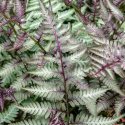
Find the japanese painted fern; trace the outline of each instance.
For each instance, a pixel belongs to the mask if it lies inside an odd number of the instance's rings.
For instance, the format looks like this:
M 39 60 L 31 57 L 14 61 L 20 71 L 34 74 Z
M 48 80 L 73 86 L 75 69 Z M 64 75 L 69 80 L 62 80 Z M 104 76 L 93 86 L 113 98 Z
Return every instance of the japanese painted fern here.
M 121 27 L 124 23 L 124 13 L 120 10 L 125 6 L 123 0 L 93 0 L 89 1 L 75 0 L 12 0 L 0 0 L 0 70 L 0 107 L 1 111 L 0 116 L 0 124 L 3 125 L 9 124 L 10 125 L 72 125 L 76 124 L 83 125 L 81 124 L 90 125 L 113 125 L 125 116 L 124 112 L 125 110 L 125 46 L 124 39 L 125 35 L 124 31 Z

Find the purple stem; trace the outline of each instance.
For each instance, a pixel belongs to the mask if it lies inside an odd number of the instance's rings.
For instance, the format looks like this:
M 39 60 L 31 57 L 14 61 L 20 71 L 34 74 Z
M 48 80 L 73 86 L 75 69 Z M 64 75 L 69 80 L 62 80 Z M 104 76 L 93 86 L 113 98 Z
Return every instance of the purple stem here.
M 4 26 L 6 24 L 11 22 L 12 21 L 14 20 L 9 20 L 0 25 L 0 27 Z
M 57 40 L 58 49 L 60 57 L 61 65 L 63 78 L 64 80 L 64 86 L 65 92 L 66 102 L 67 116 L 67 125 L 69 124 L 69 115 L 68 102 L 68 97 L 66 85 L 66 79 L 64 69 L 62 58 L 61 53 L 60 45 L 56 32 L 53 24 L 49 16 L 48 19 L 48 20 L 53 30 L 55 36 L 56 42 Z
M 107 100 L 103 102 L 101 106 L 103 106 L 107 103 L 118 95 L 117 93 L 116 95 L 114 95 L 110 98 Z M 98 105 L 97 106 L 98 108 Z
M 116 63 L 121 62 L 119 60 L 117 61 L 113 61 L 112 63 L 108 64 L 101 68 L 98 72 L 93 75 L 94 76 L 95 76 L 108 67 Z
M 15 50 L 23 40 L 26 34 L 25 32 L 17 44 L 14 48 Z
M 95 7 L 93 19 L 93 23 L 95 20 L 95 16 L 97 9 L 96 8 L 97 4 L 97 0 L 96 1 L 96 2 L 94 6 Z

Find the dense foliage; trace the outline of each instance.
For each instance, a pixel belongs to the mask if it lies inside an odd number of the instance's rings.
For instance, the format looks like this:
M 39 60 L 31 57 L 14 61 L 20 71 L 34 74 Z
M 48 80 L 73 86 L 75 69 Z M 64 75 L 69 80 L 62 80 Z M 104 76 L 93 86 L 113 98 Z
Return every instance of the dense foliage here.
M 77 124 L 82 125 L 82 124 L 89 125 L 113 125 L 118 123 L 122 125 L 123 118 L 125 117 L 125 39 L 125 31 L 124 33 L 125 20 L 124 16 L 125 10 L 125 0 L 89 0 L 91 1 L 83 0 L 0 0 L 0 125 L 73 125 Z

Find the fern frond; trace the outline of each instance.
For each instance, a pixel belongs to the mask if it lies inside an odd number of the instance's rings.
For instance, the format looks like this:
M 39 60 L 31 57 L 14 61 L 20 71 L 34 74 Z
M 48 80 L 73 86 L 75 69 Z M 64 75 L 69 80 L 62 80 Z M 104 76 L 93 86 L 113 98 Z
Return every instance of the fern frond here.
M 11 86 L 11 87 L 17 89 L 15 90 L 19 91 L 24 87 L 25 87 L 29 84 L 30 84 L 31 81 L 29 76 L 28 75 L 24 75 L 21 77 L 19 77 L 15 80 L 17 81 L 14 81 L 12 85 Z
M 65 92 L 64 94 L 64 89 L 60 88 L 57 86 L 53 86 L 48 84 L 48 87 L 47 85 L 45 86 L 33 86 L 29 88 L 23 88 L 23 90 L 25 90 L 36 95 L 40 96 L 41 97 L 45 97 L 51 100 L 51 99 L 54 100 L 54 99 L 57 100 L 62 100 L 62 97 L 63 99 Z
M 25 100 L 30 97 L 30 94 L 28 93 L 24 93 L 21 91 L 14 93 L 14 96 L 17 101 L 20 101 Z
M 91 100 L 95 101 L 93 100 L 95 100 L 104 94 L 107 90 L 108 89 L 103 89 L 100 88 L 96 89 L 90 89 L 77 92 L 73 92 L 73 95 L 69 95 L 71 96 L 69 102 L 73 107 L 76 105 L 83 105 L 83 102 L 85 102 L 85 103 Z
M 75 124 L 84 125 L 82 124 L 91 125 L 112 125 L 116 123 L 118 121 L 123 117 L 125 116 L 125 114 L 124 114 L 119 117 L 110 118 L 109 116 L 109 118 L 103 117 L 100 116 L 96 117 L 86 115 L 82 114 L 84 115 L 81 114 L 77 116 L 75 122 L 71 122 L 70 124 Z
M 64 19 L 63 20 L 71 17 L 74 12 L 75 12 L 74 9 L 71 9 L 66 11 L 60 12 L 58 14 L 58 19 L 60 20 Z
M 6 123 L 11 123 L 11 121 L 15 121 L 14 117 L 15 118 L 16 118 L 18 113 L 19 109 L 18 109 L 12 105 L 10 105 L 8 109 L 9 110 L 7 110 L 4 112 L 0 114 L 0 124 L 5 122 Z
M 66 61 L 68 61 L 69 59 L 70 63 L 74 63 L 78 61 L 78 59 L 82 57 L 86 51 L 86 49 L 82 50 L 84 51 L 80 51 L 65 58 Z
M 123 96 L 125 96 L 125 94 L 120 88 L 118 85 L 118 83 L 114 80 L 111 79 L 107 77 L 108 78 L 102 78 L 104 84 L 109 88 Z
M 59 74 L 58 75 L 58 70 L 57 69 L 53 69 L 44 67 L 45 68 L 40 69 L 42 70 L 31 71 L 33 72 L 28 72 L 29 74 L 38 75 L 36 76 L 41 76 L 45 79 L 48 79 L 53 77 L 57 77 Z
M 47 85 L 54 86 L 60 86 L 62 89 L 63 86 L 60 82 L 55 80 L 53 81 L 43 81 L 43 79 L 39 78 L 31 78 L 31 79 L 36 85 L 43 86 L 49 86 Z
M 45 125 L 49 124 L 49 119 L 36 120 L 32 119 L 27 119 L 29 120 L 26 120 L 19 122 L 8 124 L 11 125 Z
M 108 16 L 109 15 L 107 10 L 105 6 L 104 5 L 103 0 L 100 0 L 100 4 L 101 12 L 104 17 L 103 18 L 105 17 L 106 19 Z
M 77 88 L 78 89 L 80 90 L 89 89 L 89 85 L 87 84 L 88 83 L 83 80 L 80 81 L 76 82 L 74 82 L 74 84 Z
M 22 15 L 23 17 L 25 12 L 26 6 L 26 1 L 24 0 L 25 1 L 23 1 L 17 0 L 13 2 L 17 2 L 14 4 L 16 5 L 15 8 L 15 13 L 19 20 L 19 23 L 21 23 Z
M 16 107 L 25 112 L 28 113 L 35 115 L 38 115 L 45 116 L 45 118 L 48 118 L 50 116 L 51 112 L 56 112 L 54 111 L 63 112 L 65 113 L 64 109 L 65 111 L 65 107 L 62 103 L 61 105 L 59 104 L 54 104 L 47 102 L 43 103 L 39 103 L 41 104 L 37 103 L 30 103 L 26 105 L 22 106 L 16 106 Z M 60 105 L 62 108 L 62 110 L 60 110 Z
M 4 50 L 5 52 L 5 46 L 4 48 L 5 44 L 4 43 L 2 44 L 0 44 L 0 52 L 1 54 Z
M 116 98 L 116 94 L 110 93 L 112 92 L 108 92 L 101 97 L 100 98 L 97 103 L 97 113 L 98 115 L 101 111 L 105 111 L 104 110 L 109 108 L 113 103 L 114 105 L 114 103 L 116 99 L 115 96 Z
M 2 80 L 1 83 L 2 81 L 2 85 L 0 86 L 5 87 L 7 85 L 8 85 L 15 80 L 16 80 L 15 74 L 13 74 L 13 72 L 9 74 L 8 74 L 5 76 L 1 76 Z
M 12 62 L 14 63 L 9 63 L 5 64 L 3 68 L 1 69 L 0 70 L 0 76 L 4 76 L 15 71 L 21 67 L 18 66 L 21 66 L 21 63 L 16 62 L 13 60 Z
M 125 104 L 125 98 L 121 98 L 117 99 L 115 106 L 115 111 L 118 118 L 121 112 L 123 108 L 124 110 Z
M 92 24 L 89 24 L 85 27 L 87 31 L 87 32 L 89 35 L 93 35 L 97 37 L 102 38 L 104 37 L 104 34 L 101 29 L 98 28 L 95 24 L 91 23 Z
M 106 0 L 107 3 L 112 13 L 115 17 L 117 20 L 122 21 L 123 21 L 124 15 L 123 17 L 123 13 L 117 8 L 119 7 L 116 7 L 113 3 L 112 4 L 110 0 Z

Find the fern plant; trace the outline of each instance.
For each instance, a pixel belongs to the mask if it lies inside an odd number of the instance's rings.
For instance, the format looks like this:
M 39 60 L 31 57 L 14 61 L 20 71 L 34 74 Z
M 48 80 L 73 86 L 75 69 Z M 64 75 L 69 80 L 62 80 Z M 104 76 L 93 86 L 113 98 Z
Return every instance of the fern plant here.
M 0 116 L 0 124 L 5 125 L 7 124 L 12 125 L 42 125 L 72 125 L 76 124 L 97 125 L 113 125 L 125 116 L 124 112 L 125 100 L 125 92 L 124 55 L 124 32 L 121 27 L 124 22 L 124 15 L 120 10 L 124 3 L 119 0 L 93 0 L 89 3 L 87 0 L 82 1 L 80 0 L 74 1 L 66 0 L 58 2 L 57 0 L 27 0 L 0 0 L 0 48 L 1 65 L 0 68 L 0 77 L 1 81 L 0 96 L 1 111 Z M 87 9 L 85 13 L 83 11 Z M 14 100 L 16 103 L 12 103 Z M 83 26 L 79 29 L 77 28 Z

